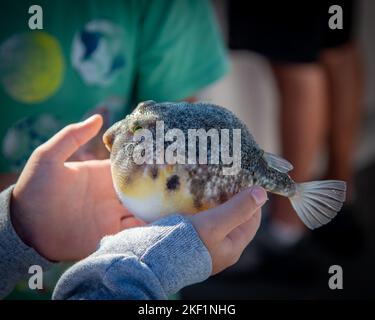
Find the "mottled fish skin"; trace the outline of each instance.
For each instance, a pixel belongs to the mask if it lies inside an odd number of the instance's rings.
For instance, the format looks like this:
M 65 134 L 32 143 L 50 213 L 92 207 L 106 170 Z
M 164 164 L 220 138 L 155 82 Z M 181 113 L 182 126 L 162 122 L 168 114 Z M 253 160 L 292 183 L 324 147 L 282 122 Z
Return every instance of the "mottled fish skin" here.
M 215 165 L 175 165 L 174 171 L 179 172 L 179 179 L 183 179 L 189 184 L 191 193 L 194 197 L 194 205 L 197 209 L 202 208 L 204 204 L 210 203 L 216 205 L 225 201 L 235 194 L 252 185 L 260 185 L 268 191 L 289 197 L 294 195 L 297 186 L 287 173 L 280 172 L 268 166 L 263 157 L 264 152 L 257 144 L 245 124 L 230 111 L 220 106 L 207 103 L 156 103 L 152 101 L 140 103 L 135 110 L 123 120 L 113 126 L 106 136 L 112 146 L 111 157 L 112 166 L 116 168 L 117 173 L 115 179 L 122 179 L 127 184 L 136 170 L 140 170 L 139 166 L 132 161 L 131 148 L 124 148 L 132 139 L 132 128 L 137 125 L 152 131 L 155 138 L 155 121 L 164 121 L 165 130 L 177 128 L 183 131 L 187 137 L 188 129 L 198 129 L 202 128 L 207 131 L 212 128 L 219 129 L 241 129 L 241 169 L 237 175 L 223 175 L 221 171 L 223 167 L 222 163 Z M 159 169 L 157 165 L 148 165 L 149 172 L 156 177 Z M 164 142 L 166 148 L 170 142 Z M 197 148 L 197 157 L 199 157 L 199 148 Z M 230 154 L 232 154 L 232 146 L 230 146 Z M 185 143 L 186 149 L 189 144 Z
M 341 209 L 346 198 L 346 182 L 338 180 L 309 181 L 296 184 L 287 173 L 294 168 L 288 161 L 276 155 L 263 151 L 257 144 L 245 125 L 230 111 L 222 107 L 207 103 L 157 103 L 153 101 L 147 101 L 138 105 L 131 115 L 111 127 L 103 136 L 103 140 L 111 154 L 111 167 L 114 187 L 120 201 L 137 217 L 146 222 L 151 222 L 165 215 L 176 213 L 194 214 L 219 205 L 240 191 L 252 185 L 258 185 L 270 192 L 286 196 L 297 214 L 306 227 L 312 230 L 330 222 Z M 208 140 L 207 148 L 202 149 L 201 160 L 199 146 L 189 146 L 189 129 L 201 129 L 201 133 L 195 132 L 201 141 L 202 135 L 213 135 Z M 185 158 L 179 158 L 176 164 L 166 164 L 163 159 L 173 150 L 178 150 L 177 157 L 184 156 L 179 151 L 185 151 Z M 221 142 L 219 149 L 211 153 L 211 139 L 217 142 L 222 139 L 230 140 L 225 143 Z M 143 144 L 138 147 L 143 141 L 134 138 L 135 134 L 153 147 L 153 153 Z M 198 164 L 191 164 L 191 152 L 195 152 L 193 159 L 198 160 Z M 169 129 L 179 129 L 179 138 L 175 139 L 177 132 L 170 133 Z M 170 140 L 164 139 L 163 134 L 171 134 Z M 136 160 L 139 156 L 142 164 L 138 165 Z M 161 145 L 167 153 L 159 150 Z M 144 152 L 134 152 L 134 148 Z M 189 164 L 180 163 L 187 160 Z M 202 163 L 203 158 L 208 164 Z M 172 143 L 174 148 L 168 148 Z M 241 147 L 241 157 L 238 151 Z

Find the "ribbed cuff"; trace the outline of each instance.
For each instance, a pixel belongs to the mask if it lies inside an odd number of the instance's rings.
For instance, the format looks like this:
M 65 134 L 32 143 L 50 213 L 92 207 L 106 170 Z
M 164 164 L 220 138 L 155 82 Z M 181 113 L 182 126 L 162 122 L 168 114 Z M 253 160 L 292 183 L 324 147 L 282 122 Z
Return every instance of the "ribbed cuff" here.
M 210 254 L 193 226 L 187 218 L 181 215 L 171 215 L 158 220 L 151 224 L 142 227 L 134 228 L 123 231 L 116 235 L 104 237 L 101 242 L 99 250 L 94 253 L 93 256 L 107 254 L 123 254 L 127 252 L 131 252 L 152 271 L 159 281 L 163 289 L 166 296 L 170 295 L 175 293 L 184 287 L 207 279 L 211 275 L 212 269 L 212 262 Z
M 153 224 L 156 231 L 156 226 L 172 226 L 169 228 L 165 228 L 163 236 L 149 248 L 146 251 L 140 258 L 154 273 L 158 278 L 164 289 L 167 296 L 175 293 L 186 286 L 203 281 L 211 275 L 212 269 L 212 262 L 210 254 L 193 226 L 188 219 L 180 215 L 173 215 L 160 220 Z

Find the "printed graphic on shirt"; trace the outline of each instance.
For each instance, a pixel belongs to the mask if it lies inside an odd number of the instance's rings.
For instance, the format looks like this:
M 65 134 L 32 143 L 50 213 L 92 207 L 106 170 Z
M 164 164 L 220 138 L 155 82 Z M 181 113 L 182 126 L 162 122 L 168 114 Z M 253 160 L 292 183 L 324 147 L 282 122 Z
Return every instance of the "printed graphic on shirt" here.
M 64 71 L 64 61 L 62 52 L 58 41 L 52 36 L 45 32 L 37 31 L 32 31 L 13 35 L 0 45 L 0 81 L 5 91 L 15 100 L 26 104 L 39 103 L 47 99 L 57 91 L 63 81 Z
M 11 169 L 17 171 L 22 169 L 34 149 L 47 140 L 62 127 L 59 121 L 54 116 L 47 114 L 40 114 L 40 115 L 32 117 L 23 118 L 18 121 L 8 129 L 2 143 L 2 152 L 4 157 L 9 163 Z
M 84 81 L 88 85 L 97 85 L 102 87 L 110 85 L 116 78 L 120 70 L 124 67 L 126 62 L 123 53 L 123 41 L 124 37 L 123 30 L 119 27 L 108 21 L 104 20 L 95 20 L 86 24 L 83 29 L 76 33 L 73 40 L 71 59 L 74 67 L 79 73 Z
M 23 168 L 31 154 L 38 146 L 46 141 L 66 124 L 51 114 L 45 114 L 22 118 L 10 127 L 7 131 L 2 142 L 1 148 L 2 156 L 8 161 L 11 170 L 19 171 Z M 123 113 L 124 100 L 120 97 L 110 97 L 96 105 L 85 113 L 82 118 L 83 120 L 94 114 L 101 114 L 103 118 L 103 127 L 100 133 L 94 138 L 80 149 L 72 159 L 73 160 L 103 159 L 108 157 L 108 153 L 102 141 L 102 135 L 106 129 L 110 127 L 113 123 L 123 117 Z

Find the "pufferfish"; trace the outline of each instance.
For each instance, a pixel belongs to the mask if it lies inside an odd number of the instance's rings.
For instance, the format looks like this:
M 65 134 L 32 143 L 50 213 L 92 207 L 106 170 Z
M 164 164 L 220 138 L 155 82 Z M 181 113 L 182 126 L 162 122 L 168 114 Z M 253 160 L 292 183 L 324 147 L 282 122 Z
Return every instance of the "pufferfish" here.
M 226 201 L 234 195 L 251 186 L 256 185 L 263 187 L 266 191 L 288 197 L 298 216 L 308 228 L 314 229 L 331 221 L 341 209 L 346 195 L 346 183 L 338 180 L 329 180 L 300 183 L 295 183 L 287 173 L 294 168 L 288 161 L 276 155 L 266 152 L 260 148 L 244 123 L 230 111 L 223 107 L 208 103 L 178 103 L 146 101 L 139 104 L 131 114 L 108 129 L 102 139 L 110 152 L 111 168 L 115 191 L 123 205 L 138 218 L 148 222 L 173 213 L 192 214 L 214 207 Z M 141 131 L 148 130 L 154 139 L 150 147 L 155 151 L 156 145 L 155 137 L 157 128 L 157 122 L 163 122 L 165 132 L 171 129 L 178 129 L 185 135 L 180 147 L 188 152 L 189 140 L 189 129 L 203 129 L 207 132 L 213 128 L 219 131 L 223 129 L 240 129 L 240 167 L 235 174 L 223 174 L 223 169 L 227 164 L 220 159 L 217 163 L 209 160 L 213 157 L 213 152 L 206 151 L 207 161 L 185 162 L 166 163 L 156 161 L 156 152 L 150 152 L 152 158 L 140 164 L 134 156 L 134 149 L 145 141 L 134 137 Z M 165 150 L 177 140 L 165 139 L 163 142 Z M 229 145 L 229 151 L 235 152 L 234 145 Z M 196 155 L 198 160 L 200 148 L 196 146 Z M 226 139 L 231 143 L 235 140 Z M 225 150 L 220 148 L 219 153 Z

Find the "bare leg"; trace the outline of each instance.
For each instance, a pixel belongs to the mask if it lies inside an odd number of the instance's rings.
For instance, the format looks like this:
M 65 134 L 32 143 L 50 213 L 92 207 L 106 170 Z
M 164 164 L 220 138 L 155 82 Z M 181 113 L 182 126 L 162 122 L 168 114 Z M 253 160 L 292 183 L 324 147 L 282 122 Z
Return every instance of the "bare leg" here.
M 321 56 L 321 62 L 324 66 L 327 73 L 330 96 L 329 113 L 329 160 L 327 178 L 340 179 L 348 182 L 348 198 L 350 199 L 352 191 L 353 177 L 353 159 L 355 152 L 355 148 L 361 113 L 362 79 L 360 57 L 357 46 L 351 43 L 339 48 L 325 50 Z
M 280 114 L 282 155 L 294 165 L 294 169 L 291 173 L 291 177 L 298 182 L 308 181 L 312 179 L 312 169 L 315 158 L 325 139 L 326 134 L 327 114 L 326 116 L 327 103 L 326 76 L 322 67 L 318 64 L 293 64 L 289 65 L 273 65 L 273 69 L 279 89 L 281 105 Z M 276 221 L 283 222 L 288 225 L 301 230 L 305 230 L 304 226 L 290 205 L 288 199 L 281 197 L 275 198 L 274 207 L 272 211 L 272 221 Z

